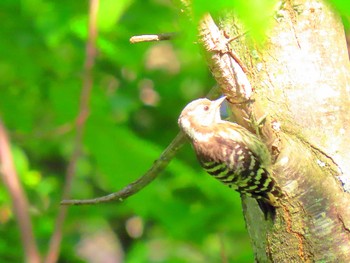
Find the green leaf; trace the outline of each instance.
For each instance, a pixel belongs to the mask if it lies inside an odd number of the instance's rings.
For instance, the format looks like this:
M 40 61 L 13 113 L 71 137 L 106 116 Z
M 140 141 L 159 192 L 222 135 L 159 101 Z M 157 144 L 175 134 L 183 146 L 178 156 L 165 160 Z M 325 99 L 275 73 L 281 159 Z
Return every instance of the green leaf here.
M 117 22 L 125 11 L 133 2 L 133 0 L 101 0 L 100 3 L 98 14 L 98 27 L 100 31 L 104 32 L 108 32 L 114 29 Z

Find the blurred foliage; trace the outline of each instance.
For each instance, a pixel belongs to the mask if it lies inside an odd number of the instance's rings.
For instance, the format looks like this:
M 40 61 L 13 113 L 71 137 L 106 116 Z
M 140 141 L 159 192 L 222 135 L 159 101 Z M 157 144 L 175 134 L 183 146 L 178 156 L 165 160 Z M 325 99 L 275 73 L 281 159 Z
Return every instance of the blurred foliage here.
M 178 131 L 177 118 L 181 110 L 190 100 L 203 96 L 214 84 L 196 41 L 196 27 L 168 0 L 147 0 L 143 1 L 125 0 L 100 0 L 98 48 L 98 54 L 94 70 L 94 85 L 90 106 L 91 110 L 85 131 L 83 153 L 79 161 L 72 192 L 73 198 L 90 198 L 116 191 L 140 176 L 150 167 Z M 12 150 L 17 170 L 30 202 L 30 211 L 34 225 L 36 239 L 42 253 L 46 253 L 62 192 L 67 164 L 72 152 L 74 137 L 74 123 L 78 112 L 87 34 L 88 8 L 89 1 L 17 0 L 1 0 L 0 5 L 1 28 L 0 55 L 0 117 L 8 128 L 12 141 Z M 191 147 L 187 145 L 161 176 L 141 192 L 120 204 L 112 203 L 95 206 L 71 207 L 64 228 L 60 262 L 85 262 L 92 258 L 122 258 L 126 262 L 222 262 L 221 256 L 225 255 L 230 262 L 253 262 L 253 257 L 245 228 L 238 194 L 218 183 L 200 169 Z M 24 254 L 7 190 L 0 184 L 0 262 L 21 262 Z M 273 5 L 272 1 L 223 1 L 215 2 L 194 0 L 194 10 L 199 14 L 207 10 L 214 12 L 234 6 L 247 25 L 261 34 L 266 28 L 267 23 L 261 23 Z M 165 32 L 183 32 L 180 38 L 170 42 L 130 44 L 128 39 L 134 35 Z
M 273 14 L 276 7 L 279 1 L 275 0 L 245 0 L 235 1 L 219 0 L 215 1 L 205 0 L 193 0 L 193 8 L 194 16 L 198 19 L 200 19 L 204 13 L 209 12 L 215 16 L 217 14 L 225 10 L 231 12 L 234 10 L 240 20 L 245 26 L 249 31 L 250 35 L 256 39 L 256 40 L 261 41 L 264 39 L 266 30 L 270 27 L 272 22 L 274 21 Z
M 84 151 L 79 161 L 72 192 L 73 198 L 91 198 L 118 190 L 143 174 L 177 133 L 177 118 L 183 106 L 193 99 L 204 95 L 214 84 L 195 39 L 195 27 L 168 1 L 101 0 L 98 21 L 99 32 L 98 43 L 99 51 L 94 69 L 94 85 L 90 106 L 91 110 L 85 131 L 84 142 Z M 2 21 L 0 48 L 1 55 L 0 68 L 1 87 L 0 104 L 0 117 L 8 128 L 12 141 L 12 150 L 18 172 L 31 204 L 30 211 L 34 225 L 36 239 L 43 255 L 47 249 L 62 192 L 67 164 L 72 152 L 75 131 L 74 124 L 79 105 L 86 43 L 89 1 L 3 0 L 0 4 L 0 13 Z M 228 259 L 241 262 L 251 262 L 253 258 L 244 225 L 238 194 L 216 182 L 201 170 L 190 147 L 186 147 L 161 176 L 144 190 L 122 203 L 70 208 L 64 229 L 60 262 L 83 262 L 103 254 L 116 258 L 123 257 L 126 262 L 220 262 L 220 253 L 225 248 Z M 22 262 L 23 252 L 15 218 L 11 211 L 11 203 L 5 188 L 0 184 L 0 262 Z M 129 39 L 132 35 L 184 31 L 183 37 L 172 42 L 130 44 Z M 90 246 L 96 247 L 94 254 L 89 254 Z M 132 218 L 138 218 L 137 224 L 133 227 Z M 102 240 L 109 240 L 105 246 Z
M 329 0 L 329 1 L 331 5 L 337 13 L 341 16 L 344 26 L 347 31 L 349 31 L 350 27 L 350 2 L 346 0 Z

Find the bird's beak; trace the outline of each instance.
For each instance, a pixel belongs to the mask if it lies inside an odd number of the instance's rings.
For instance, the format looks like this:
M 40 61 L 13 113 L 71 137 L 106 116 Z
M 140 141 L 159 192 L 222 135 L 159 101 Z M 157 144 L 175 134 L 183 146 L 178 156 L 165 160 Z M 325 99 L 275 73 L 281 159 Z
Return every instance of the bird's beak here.
M 220 98 L 214 101 L 213 100 L 214 108 L 220 108 L 221 105 L 226 98 L 226 96 L 224 96 Z

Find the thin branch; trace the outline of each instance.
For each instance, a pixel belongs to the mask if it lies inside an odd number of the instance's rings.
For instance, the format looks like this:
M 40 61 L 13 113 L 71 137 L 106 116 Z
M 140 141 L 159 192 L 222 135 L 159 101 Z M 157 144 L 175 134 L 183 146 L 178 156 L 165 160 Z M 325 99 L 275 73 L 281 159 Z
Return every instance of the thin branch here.
M 119 191 L 105 196 L 93 199 L 79 200 L 63 200 L 60 205 L 81 205 L 94 204 L 115 201 L 122 201 L 138 192 L 150 183 L 165 169 L 181 147 L 184 145 L 185 141 L 184 133 L 180 132 L 163 152 L 160 157 L 160 158 L 156 160 L 151 168 L 142 176 Z
M 32 224 L 28 210 L 28 201 L 26 196 L 22 188 L 15 168 L 11 151 L 9 139 L 5 128 L 2 122 L 0 120 L 0 176 L 1 174 L 5 186 L 8 190 L 11 197 L 13 210 L 18 222 L 22 241 L 25 253 L 25 261 L 31 263 L 40 263 L 40 257 L 34 237 Z
M 94 64 L 96 53 L 96 49 L 95 44 L 97 36 L 97 19 L 99 0 L 90 0 L 89 21 L 88 39 L 86 46 L 86 57 L 84 65 L 84 70 L 82 90 L 80 101 L 79 111 L 76 122 L 76 136 L 75 136 L 73 152 L 67 168 L 65 183 L 62 196 L 62 199 L 68 199 L 70 194 L 72 182 L 76 169 L 77 162 L 81 154 L 82 140 L 86 121 L 89 111 L 89 103 L 93 84 L 92 71 Z M 58 214 L 55 225 L 55 229 L 49 244 L 49 250 L 45 260 L 48 263 L 56 262 L 58 258 L 62 236 L 62 228 L 67 212 L 67 207 L 61 207 Z
M 163 33 L 161 34 L 142 35 L 136 36 L 131 37 L 129 41 L 133 44 L 143 42 L 150 42 L 157 41 L 170 40 L 175 38 L 178 34 L 176 33 Z

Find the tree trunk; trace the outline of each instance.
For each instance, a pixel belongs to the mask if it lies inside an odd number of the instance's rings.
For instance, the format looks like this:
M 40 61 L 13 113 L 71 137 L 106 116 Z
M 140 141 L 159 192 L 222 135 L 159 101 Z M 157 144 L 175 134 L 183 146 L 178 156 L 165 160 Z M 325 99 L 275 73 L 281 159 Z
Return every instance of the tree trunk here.
M 276 217 L 265 219 L 254 199 L 243 198 L 243 208 L 248 230 L 257 262 L 350 262 L 350 195 L 347 183 L 350 179 L 348 172 L 350 168 L 350 122 L 349 77 L 350 70 L 344 31 L 342 24 L 331 8 L 321 1 L 302 0 L 298 2 L 284 1 L 278 10 L 274 26 L 268 34 L 268 40 L 261 48 L 253 44 L 244 36 L 228 46 L 227 35 L 235 36 L 240 25 L 231 14 L 222 19 L 220 31 L 208 15 L 201 23 L 200 36 L 208 55 L 208 63 L 222 90 L 229 99 L 237 123 L 259 134 L 268 146 L 273 158 L 273 173 L 285 195 L 276 211 Z M 262 116 L 267 116 L 262 129 L 251 124 Z M 236 59 L 230 49 L 234 50 L 243 62 Z M 244 72 L 243 63 L 249 71 Z

